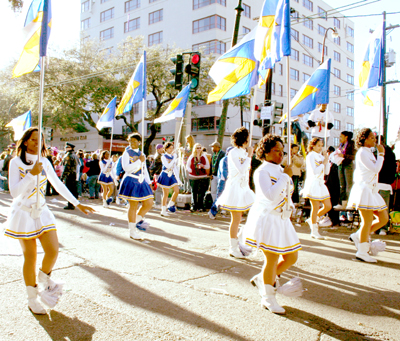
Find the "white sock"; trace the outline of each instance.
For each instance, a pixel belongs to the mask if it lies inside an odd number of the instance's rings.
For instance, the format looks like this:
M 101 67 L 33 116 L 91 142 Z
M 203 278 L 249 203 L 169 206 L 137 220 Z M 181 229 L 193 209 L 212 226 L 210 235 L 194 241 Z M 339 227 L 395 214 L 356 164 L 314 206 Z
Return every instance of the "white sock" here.
M 167 206 L 162 206 L 162 211 L 165 212 L 166 212 L 167 208 Z
M 141 222 L 139 221 L 143 220 L 143 217 L 139 215 L 137 215 L 136 218 L 136 223 Z
M 168 205 L 168 207 L 174 206 L 175 204 L 175 202 L 171 200 L 170 201 Z

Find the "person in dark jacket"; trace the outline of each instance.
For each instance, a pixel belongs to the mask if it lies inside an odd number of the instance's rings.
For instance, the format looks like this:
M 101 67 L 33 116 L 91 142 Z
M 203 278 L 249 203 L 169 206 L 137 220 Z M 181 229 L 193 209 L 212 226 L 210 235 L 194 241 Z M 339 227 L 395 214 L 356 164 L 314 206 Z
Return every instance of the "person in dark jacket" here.
M 98 178 L 100 173 L 100 167 L 97 153 L 93 153 L 92 156 L 92 160 L 87 162 L 86 165 L 89 169 L 87 172 L 89 189 L 90 199 L 98 199 L 99 197 L 100 184 L 97 181 Z
M 66 153 L 63 159 L 63 164 L 64 168 L 63 173 L 60 180 L 64 181 L 66 186 L 73 195 L 78 199 L 78 193 L 77 182 L 79 174 L 79 170 L 80 166 L 78 158 L 74 152 L 75 145 L 68 142 L 65 145 L 65 149 Z M 69 201 L 67 205 L 63 208 L 69 210 L 73 210 L 76 208 Z
M 219 142 L 215 142 L 210 145 L 210 148 L 211 146 L 213 152 L 211 160 L 210 168 L 211 190 L 211 194 L 213 201 L 214 203 L 217 197 L 218 177 L 219 164 L 223 157 L 225 157 L 225 152 L 221 150 L 221 146 Z

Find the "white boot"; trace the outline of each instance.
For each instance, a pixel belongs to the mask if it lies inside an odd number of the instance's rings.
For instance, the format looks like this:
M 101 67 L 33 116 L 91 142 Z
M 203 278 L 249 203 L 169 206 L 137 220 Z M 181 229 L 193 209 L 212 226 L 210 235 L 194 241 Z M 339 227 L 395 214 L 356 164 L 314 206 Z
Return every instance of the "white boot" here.
M 317 239 L 324 240 L 325 238 L 319 234 L 318 228 L 318 224 L 311 224 L 311 237 Z
M 279 305 L 277 301 L 276 300 L 276 290 L 273 286 L 269 285 L 264 285 L 265 294 L 261 299 L 261 305 L 273 313 L 280 314 L 285 314 L 285 309 Z
M 353 242 L 354 243 L 357 250 L 359 249 L 360 240 L 359 229 L 358 231 L 354 233 L 349 236 L 349 240 Z
M 103 208 L 108 208 L 108 205 L 106 200 L 104 198 L 103 200 Z
M 138 240 L 143 240 L 143 238 L 139 232 L 139 231 L 136 227 L 136 223 L 129 223 L 130 237 L 131 239 Z
M 378 262 L 377 261 L 377 260 L 370 256 L 368 253 L 370 249 L 370 245 L 369 242 L 365 242 L 363 243 L 359 243 L 358 248 L 358 250 L 356 254 L 356 258 L 365 262 L 374 263 Z
M 246 258 L 242 253 L 240 250 L 239 245 L 238 239 L 236 238 L 230 238 L 230 244 L 229 253 L 231 257 L 240 258 L 240 259 L 245 258 Z
M 40 303 L 37 296 L 38 296 L 38 289 L 37 287 L 27 286 L 26 289 L 27 289 L 28 299 L 28 306 L 31 311 L 35 314 L 42 315 L 46 314 L 46 310 L 44 308 Z
M 50 308 L 54 308 L 59 301 L 63 293 L 62 289 L 63 289 L 64 282 L 51 279 L 50 276 L 45 273 L 39 269 L 38 278 L 39 295 L 43 303 Z
M 167 211 L 167 206 L 162 206 L 161 215 L 161 216 L 165 217 L 169 217 L 170 216 L 168 212 Z
M 258 274 L 251 278 L 250 282 L 255 288 L 256 286 L 259 292 L 261 297 L 262 297 L 265 295 L 265 291 L 263 279 L 263 275 L 262 272 Z
M 342 201 L 342 203 L 334 206 L 333 208 L 336 210 L 344 210 L 342 211 L 346 210 L 348 201 Z

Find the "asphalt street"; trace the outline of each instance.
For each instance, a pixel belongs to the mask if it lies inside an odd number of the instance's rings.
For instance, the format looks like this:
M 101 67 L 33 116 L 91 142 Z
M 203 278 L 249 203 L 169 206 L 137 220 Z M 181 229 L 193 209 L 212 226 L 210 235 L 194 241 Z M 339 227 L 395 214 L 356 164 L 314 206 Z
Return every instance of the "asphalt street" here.
M 142 242 L 129 239 L 125 208 L 114 205 L 110 210 L 102 208 L 100 200 L 86 201 L 98 211 L 87 217 L 82 212 L 62 210 L 65 202 L 60 196 L 48 198 L 49 207 L 56 216 L 60 248 L 60 254 L 52 276 L 65 282 L 65 293 L 57 306 L 45 316 L 36 316 L 28 310 L 22 274 L 22 256 L 0 256 L 0 340 L 41 340 L 299 340 L 400 340 L 400 235 L 375 236 L 388 244 L 386 251 L 378 255 L 378 264 L 368 264 L 355 260 L 355 246 L 347 239 L 351 231 L 345 227 L 319 229 L 327 239 L 322 241 L 311 239 L 307 225 L 295 226 L 304 249 L 300 251 L 298 263 L 282 276 L 284 282 L 294 276 L 300 276 L 305 290 L 301 298 L 277 297 L 278 301 L 286 310 L 286 315 L 280 316 L 272 314 L 261 307 L 258 291 L 249 283 L 249 279 L 261 270 L 262 262 L 261 253 L 248 260 L 237 260 L 228 255 L 228 218 L 209 219 L 207 214 L 179 211 L 169 219 L 161 217 L 158 210 L 152 209 L 146 218 L 151 225 Z M 11 203 L 11 195 L 0 193 L 0 223 L 4 223 Z M 42 255 L 38 255 L 38 268 Z

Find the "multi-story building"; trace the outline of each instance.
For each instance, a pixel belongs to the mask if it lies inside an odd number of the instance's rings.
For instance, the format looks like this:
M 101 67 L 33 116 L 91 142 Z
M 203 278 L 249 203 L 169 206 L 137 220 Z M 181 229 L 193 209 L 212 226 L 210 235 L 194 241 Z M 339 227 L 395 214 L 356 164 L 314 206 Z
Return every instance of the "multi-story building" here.
M 115 46 L 128 36 L 143 35 L 148 46 L 156 44 L 175 45 L 183 49 L 197 50 L 201 47 L 205 47 L 205 53 L 224 54 L 229 48 L 235 20 L 237 1 L 217 0 L 82 0 L 81 9 L 82 44 L 88 38 L 101 40 L 111 54 Z M 336 117 L 330 144 L 338 145 L 338 138 L 342 130 L 353 130 L 354 126 L 354 41 L 354 24 L 321 0 L 292 0 L 292 54 L 290 58 L 290 97 L 294 96 L 304 82 L 318 66 L 321 59 L 322 46 L 325 30 L 330 27 L 336 27 L 340 37 L 333 39 L 327 34 L 325 56 L 332 59 L 332 68 L 329 109 Z M 222 109 L 222 103 L 206 105 L 201 100 L 193 109 L 194 114 L 191 119 L 191 132 L 198 142 L 208 145 L 216 139 L 220 114 Z M 264 0 L 244 1 L 240 25 L 239 38 L 255 27 Z M 282 60 L 275 68 L 272 87 L 272 100 L 283 103 L 285 112 L 287 105 L 286 61 Z M 230 134 L 241 124 L 240 109 L 231 105 L 228 112 L 224 147 L 228 146 Z M 159 137 L 174 135 L 174 123 L 163 123 Z M 243 114 L 243 125 L 250 127 L 251 114 L 247 110 Z M 255 126 L 254 133 L 255 140 L 261 136 L 261 129 Z M 120 122 L 114 132 L 121 135 L 123 128 Z M 265 97 L 261 88 L 258 98 Z

